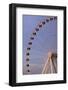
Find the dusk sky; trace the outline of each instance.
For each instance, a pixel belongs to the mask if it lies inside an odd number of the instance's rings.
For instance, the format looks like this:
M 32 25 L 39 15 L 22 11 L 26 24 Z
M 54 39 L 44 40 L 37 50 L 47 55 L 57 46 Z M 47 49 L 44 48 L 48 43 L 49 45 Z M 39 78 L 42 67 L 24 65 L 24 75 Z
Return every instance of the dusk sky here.
M 53 20 L 48 22 L 41 28 L 40 29 L 38 33 L 37 31 L 37 35 L 36 35 L 34 40 L 32 42 L 32 46 L 30 52 L 30 59 L 29 63 L 30 61 L 29 65 L 30 63 L 31 74 L 41 74 L 42 70 L 43 67 L 47 59 L 47 55 L 49 51 L 56 52 L 57 52 L 57 20 Z M 32 33 L 32 31 L 34 31 L 40 21 L 44 21 L 43 20 L 48 18 L 48 16 L 35 16 L 30 15 L 26 15 L 22 16 L 23 20 L 22 19 L 23 25 L 23 31 L 24 43 L 23 41 L 24 47 L 23 46 L 24 50 L 23 53 L 24 53 L 23 57 L 24 55 L 23 62 L 24 66 L 23 64 L 24 72 L 22 73 L 26 74 L 26 68 L 27 70 L 26 63 L 26 50 L 28 46 L 28 42 L 30 41 L 30 37 Z

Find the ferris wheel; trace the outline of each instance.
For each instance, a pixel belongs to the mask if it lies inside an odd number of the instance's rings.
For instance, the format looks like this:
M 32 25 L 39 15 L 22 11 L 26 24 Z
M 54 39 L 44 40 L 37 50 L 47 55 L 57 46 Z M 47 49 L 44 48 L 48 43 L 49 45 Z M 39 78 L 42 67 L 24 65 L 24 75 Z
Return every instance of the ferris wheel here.
M 39 22 L 37 23 L 35 28 L 32 30 L 31 31 L 27 42 L 25 43 L 27 44 L 24 50 L 25 55 L 24 53 L 24 59 L 25 65 L 23 65 L 25 69 L 23 70 L 24 74 L 27 74 L 25 75 L 30 74 L 42 74 L 42 71 L 43 73 L 45 66 L 44 68 L 46 61 L 47 63 L 47 58 L 48 58 L 47 56 L 48 52 L 52 51 L 50 52 L 56 52 L 57 54 L 57 17 L 55 16 L 43 16 L 45 17 L 41 18 L 42 19 L 37 21 Z

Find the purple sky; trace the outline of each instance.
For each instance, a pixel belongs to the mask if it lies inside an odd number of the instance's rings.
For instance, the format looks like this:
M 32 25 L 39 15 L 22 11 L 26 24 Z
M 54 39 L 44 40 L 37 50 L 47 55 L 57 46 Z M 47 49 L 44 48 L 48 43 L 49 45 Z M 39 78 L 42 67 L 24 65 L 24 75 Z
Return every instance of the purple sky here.
M 37 31 L 37 36 L 36 34 L 35 38 L 32 43 L 32 47 L 30 51 L 30 58 L 29 65 L 30 63 L 31 74 L 41 74 L 41 73 L 43 66 L 47 59 L 47 54 L 49 51 L 56 52 L 57 52 L 57 20 L 53 20 L 48 22 L 41 28 L 40 29 L 38 33 Z M 22 73 L 26 74 L 27 67 L 26 66 L 26 48 L 28 47 L 28 43 L 30 39 L 29 39 L 33 30 L 37 27 L 37 25 L 40 21 L 44 21 L 43 20 L 48 18 L 48 16 L 36 16 L 28 15 L 24 15 L 23 18 L 24 28 L 23 26 L 23 31 L 24 43 L 23 41 L 24 47 L 23 46 L 24 50 L 23 53 L 24 51 L 23 65 L 24 63 L 23 67 L 24 65 L 23 69 L 24 67 L 24 72 Z

